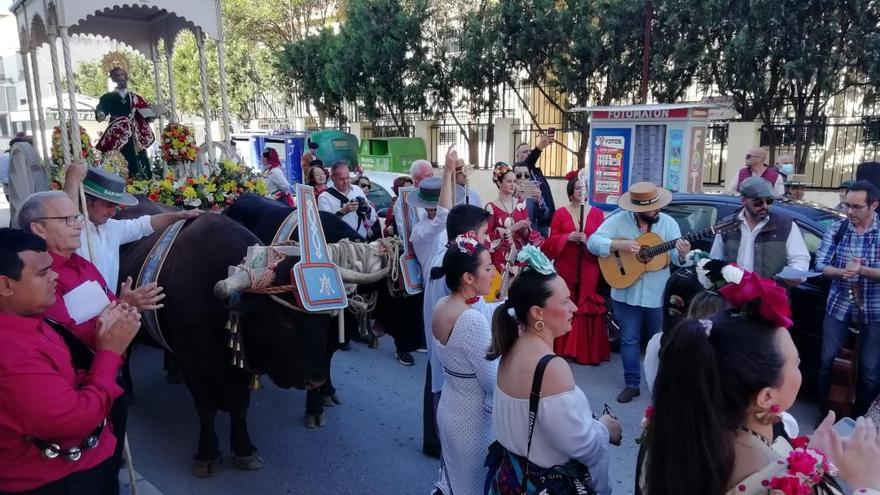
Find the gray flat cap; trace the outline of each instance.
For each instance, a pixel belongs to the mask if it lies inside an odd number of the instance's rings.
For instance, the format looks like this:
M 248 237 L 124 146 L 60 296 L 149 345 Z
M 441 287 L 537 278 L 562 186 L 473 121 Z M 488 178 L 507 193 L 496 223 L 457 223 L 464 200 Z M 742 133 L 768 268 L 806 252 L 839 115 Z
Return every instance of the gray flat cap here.
M 769 181 L 761 177 L 757 177 L 753 176 L 743 180 L 740 186 L 740 192 L 743 196 L 753 198 L 772 198 L 775 194 L 772 186 Z

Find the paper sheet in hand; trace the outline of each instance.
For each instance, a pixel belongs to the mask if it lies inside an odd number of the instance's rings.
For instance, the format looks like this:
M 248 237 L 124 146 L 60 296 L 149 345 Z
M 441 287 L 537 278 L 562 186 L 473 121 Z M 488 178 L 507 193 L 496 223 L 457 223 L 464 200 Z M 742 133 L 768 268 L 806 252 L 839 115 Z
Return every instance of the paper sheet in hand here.
M 98 283 L 94 281 L 87 281 L 73 289 L 63 296 L 64 303 L 70 316 L 74 321 L 78 325 L 91 319 L 99 315 L 110 303 L 108 296 Z
M 782 271 L 775 275 L 778 278 L 786 280 L 805 279 L 814 277 L 822 275 L 822 274 L 818 272 L 808 271 L 804 271 L 800 270 L 787 266 L 782 269 Z

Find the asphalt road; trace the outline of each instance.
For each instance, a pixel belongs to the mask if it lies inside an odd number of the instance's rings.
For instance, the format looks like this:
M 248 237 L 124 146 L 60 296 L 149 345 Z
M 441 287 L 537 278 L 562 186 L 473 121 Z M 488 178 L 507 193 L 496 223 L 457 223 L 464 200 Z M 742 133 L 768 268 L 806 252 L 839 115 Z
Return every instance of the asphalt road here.
M 198 480 L 189 473 L 196 446 L 199 425 L 191 398 L 185 386 L 166 384 L 162 367 L 162 353 L 145 347 L 138 348 L 132 360 L 136 398 L 130 412 L 129 437 L 136 470 L 166 495 L 190 494 L 194 495 L 359 494 L 428 494 L 438 473 L 439 461 L 421 454 L 421 411 L 426 355 L 415 353 L 417 365 L 405 368 L 394 359 L 394 343 L 385 336 L 378 351 L 353 343 L 351 351 L 338 353 L 333 363 L 334 380 L 344 404 L 326 410 L 327 426 L 311 430 L 304 427 L 304 391 L 278 389 L 265 377 L 262 390 L 253 393 L 249 417 L 249 431 L 267 465 L 258 472 L 241 472 L 232 467 L 228 446 L 229 420 L 225 413 L 218 414 L 216 424 L 222 448 L 226 448 L 223 473 L 212 479 Z M 587 395 L 594 411 L 600 411 L 606 402 L 625 427 L 622 447 L 612 447 L 611 472 L 614 494 L 633 494 L 633 480 L 640 420 L 649 401 L 646 387 L 631 404 L 617 404 L 615 398 L 623 384 L 619 354 L 612 354 L 612 361 L 598 366 L 571 365 L 577 383 Z M 804 432 L 810 432 L 817 419 L 814 405 L 800 401 L 792 411 Z M 0 226 L 8 224 L 8 207 L 0 195 Z M 140 493 L 157 493 L 150 487 Z
M 373 350 L 361 344 L 352 344 L 352 351 L 338 353 L 333 363 L 334 381 L 344 404 L 326 410 L 328 422 L 324 428 L 308 429 L 304 426 L 304 391 L 279 389 L 264 379 L 264 388 L 253 394 L 249 417 L 249 427 L 253 440 L 267 464 L 260 472 L 241 472 L 232 467 L 227 448 L 223 473 L 214 479 L 198 480 L 189 473 L 197 438 L 197 421 L 192 402 L 184 386 L 166 384 L 161 369 L 161 352 L 140 347 L 133 359 L 136 399 L 130 414 L 129 435 L 137 469 L 166 495 L 207 493 L 216 494 L 427 494 L 437 474 L 439 462 L 421 454 L 421 404 L 426 355 L 415 354 L 417 365 L 405 368 L 393 358 L 393 342 L 383 337 L 381 349 Z M 622 384 L 622 370 L 618 354 L 613 354 L 611 362 L 596 366 L 572 365 L 576 381 L 587 395 L 594 411 L 600 410 L 606 402 L 625 425 L 622 447 L 612 447 L 611 474 L 615 494 L 633 494 L 634 465 L 638 448 L 634 440 L 640 433 L 639 424 L 648 402 L 647 390 L 629 405 L 618 404 L 614 400 Z M 812 405 L 799 403 L 793 411 L 805 429 L 812 429 L 816 416 Z M 221 413 L 216 421 L 222 447 L 228 445 L 228 416 Z

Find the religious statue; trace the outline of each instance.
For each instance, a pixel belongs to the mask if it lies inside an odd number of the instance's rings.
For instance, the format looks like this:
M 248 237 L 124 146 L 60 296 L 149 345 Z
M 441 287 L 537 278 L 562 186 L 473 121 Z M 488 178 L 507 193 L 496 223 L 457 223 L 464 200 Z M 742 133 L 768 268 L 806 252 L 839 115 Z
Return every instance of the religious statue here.
M 164 110 L 151 106 L 143 97 L 128 89 L 128 77 L 129 65 L 126 56 L 119 52 L 110 52 L 102 59 L 102 65 L 116 85 L 116 89 L 101 96 L 95 111 L 97 120 L 102 121 L 109 116 L 108 127 L 97 143 L 97 149 L 104 153 L 120 151 L 128 163 L 128 174 L 134 180 L 150 179 L 152 175 L 150 164 L 146 151 L 155 139 L 149 123 Z

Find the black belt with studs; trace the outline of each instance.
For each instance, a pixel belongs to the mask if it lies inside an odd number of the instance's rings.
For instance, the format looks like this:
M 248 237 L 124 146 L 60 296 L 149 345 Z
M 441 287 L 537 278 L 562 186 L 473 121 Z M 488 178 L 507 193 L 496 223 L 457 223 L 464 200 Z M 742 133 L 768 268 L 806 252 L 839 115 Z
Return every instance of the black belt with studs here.
M 62 457 L 71 462 L 75 462 L 81 459 L 83 452 L 97 447 L 99 443 L 99 438 L 102 431 L 106 424 L 106 418 L 87 436 L 79 446 L 72 447 L 68 449 L 61 448 L 58 444 L 53 443 L 27 435 L 24 439 L 28 442 L 34 444 L 41 452 L 44 459 L 54 459 Z

